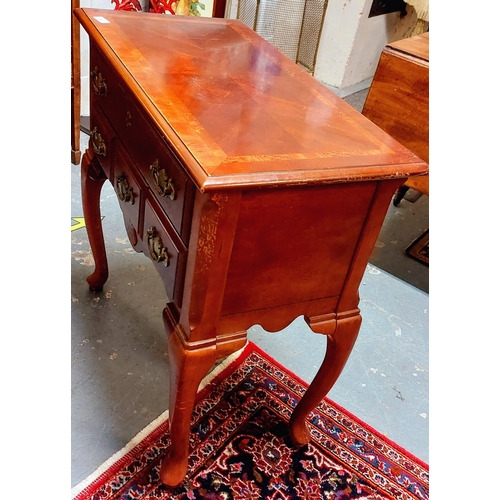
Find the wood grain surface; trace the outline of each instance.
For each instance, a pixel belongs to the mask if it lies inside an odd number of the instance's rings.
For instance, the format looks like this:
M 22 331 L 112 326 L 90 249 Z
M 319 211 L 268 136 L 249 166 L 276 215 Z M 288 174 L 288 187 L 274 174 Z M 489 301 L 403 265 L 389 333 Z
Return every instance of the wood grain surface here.
M 184 17 L 92 9 L 76 9 L 75 14 L 101 51 L 110 58 L 137 101 L 149 114 L 151 119 L 174 146 L 200 191 L 222 188 L 299 184 L 304 182 L 325 183 L 404 177 L 425 173 L 427 168 L 424 162 L 368 120 L 238 20 Z

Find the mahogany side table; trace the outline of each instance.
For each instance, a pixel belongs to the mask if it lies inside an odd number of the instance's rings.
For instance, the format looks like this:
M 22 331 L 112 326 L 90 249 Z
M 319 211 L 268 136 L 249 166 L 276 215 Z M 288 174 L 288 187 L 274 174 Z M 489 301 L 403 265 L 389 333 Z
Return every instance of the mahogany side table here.
M 392 196 L 409 175 L 426 174 L 428 165 L 368 120 L 239 21 L 77 8 L 74 13 L 90 37 L 91 91 L 90 142 L 82 160 L 82 195 L 84 214 L 96 269 L 87 279 L 91 289 L 100 291 L 109 276 L 99 208 L 101 185 L 108 179 L 116 190 L 131 245 L 152 260 L 164 284 L 167 298 L 163 316 L 169 344 L 170 370 L 170 420 L 171 448 L 161 467 L 161 480 L 172 487 L 183 481 L 187 468 L 191 412 L 199 383 L 217 360 L 244 346 L 248 327 L 258 323 L 268 331 L 279 331 L 302 314 L 312 331 L 328 336 L 324 363 L 291 417 L 290 433 L 297 447 L 311 439 L 304 420 L 335 383 L 351 351 L 361 325 L 358 288 Z

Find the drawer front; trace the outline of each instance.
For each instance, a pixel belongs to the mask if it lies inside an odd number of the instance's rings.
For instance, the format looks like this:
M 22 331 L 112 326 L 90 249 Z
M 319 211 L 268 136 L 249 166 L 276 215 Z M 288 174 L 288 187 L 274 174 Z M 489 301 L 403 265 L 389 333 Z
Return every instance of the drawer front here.
M 91 66 L 93 74 L 91 78 L 91 91 L 94 99 L 102 108 L 121 141 L 124 145 L 171 222 L 186 244 L 189 237 L 191 209 L 194 196 L 194 185 L 185 173 L 181 165 L 166 143 L 157 133 L 143 114 L 128 95 L 121 83 L 119 77 L 105 62 L 98 50 L 94 48 L 91 58 Z
M 139 182 L 134 174 L 134 169 L 132 161 L 118 141 L 115 144 L 113 168 L 114 174 L 113 183 L 118 200 L 122 211 L 127 234 L 132 245 L 136 247 L 139 237 L 142 233 L 140 215 L 142 212 L 141 208 L 144 201 L 143 199 L 144 195 Z
M 115 128 L 120 118 L 125 121 L 125 113 L 123 109 L 127 104 L 123 102 L 124 96 L 124 92 L 119 83 L 119 78 L 96 48 L 92 46 L 90 57 L 90 99 L 92 104 L 97 102 Z
M 171 223 L 186 244 L 188 243 L 193 200 L 194 196 L 194 186 L 188 179 L 178 164 L 169 152 L 165 145 L 160 144 L 155 135 L 151 132 L 143 136 L 144 140 L 142 145 L 137 147 L 134 158 L 139 170 L 143 176 L 152 193 L 165 212 Z
M 166 289 L 167 296 L 180 308 L 182 304 L 182 293 L 187 255 L 187 249 L 177 234 L 163 214 L 161 209 L 154 199 L 145 198 L 143 241 L 144 253 L 150 257 L 162 279 Z
M 114 144 L 116 141 L 116 134 L 108 121 L 100 109 L 98 105 L 94 103 L 91 108 L 90 117 L 90 131 L 89 148 L 93 149 L 94 153 L 102 167 L 108 179 L 112 180 L 112 169 L 114 150 Z

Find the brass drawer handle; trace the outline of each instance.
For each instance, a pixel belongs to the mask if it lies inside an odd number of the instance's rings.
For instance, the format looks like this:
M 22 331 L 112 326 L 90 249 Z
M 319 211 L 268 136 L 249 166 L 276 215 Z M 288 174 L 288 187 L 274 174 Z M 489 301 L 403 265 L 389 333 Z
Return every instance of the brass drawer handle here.
M 107 85 L 105 79 L 99 71 L 97 65 L 91 73 L 92 81 L 93 85 L 93 89 L 96 94 L 102 96 L 107 96 Z
M 148 246 L 151 258 L 155 261 L 164 263 L 165 267 L 168 267 L 170 263 L 168 254 L 166 249 L 163 245 L 162 241 L 159 235 L 157 234 L 155 226 L 151 226 L 147 231 Z
M 135 196 L 133 192 L 133 188 L 129 184 L 127 179 L 124 173 L 121 173 L 118 177 L 116 181 L 117 191 L 118 196 L 120 200 L 129 203 L 133 205 L 135 202 Z
M 98 127 L 94 127 L 90 134 L 92 143 L 93 145 L 94 152 L 99 155 L 106 156 L 106 147 L 103 139 L 100 133 L 97 128 Z
M 159 166 L 159 161 L 155 159 L 155 161 L 150 167 L 153 173 L 154 182 L 156 186 L 157 192 L 162 196 L 168 196 L 172 200 L 174 200 L 176 196 L 175 188 L 172 179 L 168 177 L 168 175 L 165 170 Z

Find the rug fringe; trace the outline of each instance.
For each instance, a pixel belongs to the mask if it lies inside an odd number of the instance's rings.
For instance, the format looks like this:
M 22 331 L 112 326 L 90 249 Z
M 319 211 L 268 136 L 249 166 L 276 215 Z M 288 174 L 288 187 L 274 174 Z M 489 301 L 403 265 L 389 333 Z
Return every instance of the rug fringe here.
M 96 480 L 106 471 L 117 462 L 124 457 L 150 433 L 167 420 L 169 412 L 167 410 L 158 417 L 140 432 L 120 450 L 102 464 L 92 473 L 78 484 L 71 489 L 71 498 L 73 499 Z
M 76 485 L 71 490 L 71 497 L 73 500 L 86 488 L 99 479 L 101 475 L 107 471 L 115 464 L 123 458 L 157 428 L 168 420 L 169 411 L 167 410 L 158 417 L 140 432 L 120 450 L 107 460 L 86 478 Z M 238 359 L 248 346 L 248 340 L 244 347 L 228 356 L 224 361 L 219 364 L 202 380 L 198 389 L 198 393 L 204 389 L 229 366 Z

